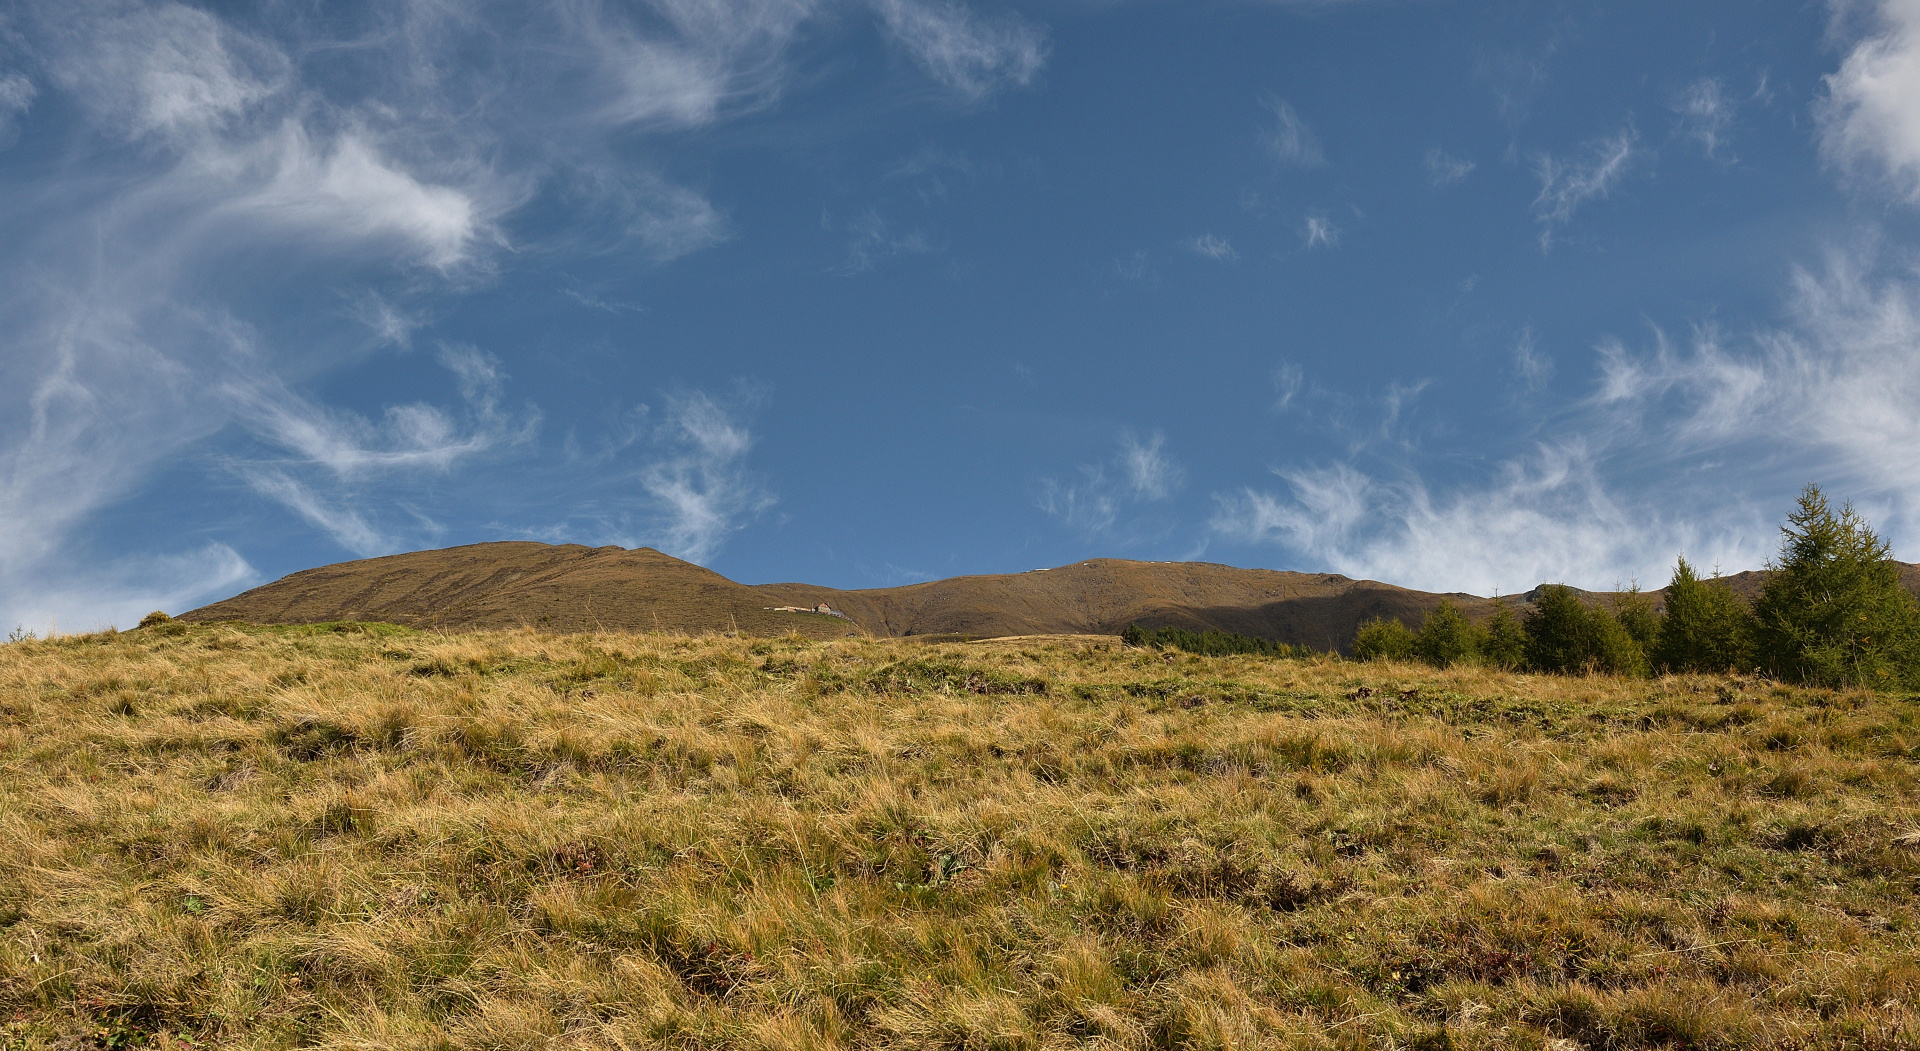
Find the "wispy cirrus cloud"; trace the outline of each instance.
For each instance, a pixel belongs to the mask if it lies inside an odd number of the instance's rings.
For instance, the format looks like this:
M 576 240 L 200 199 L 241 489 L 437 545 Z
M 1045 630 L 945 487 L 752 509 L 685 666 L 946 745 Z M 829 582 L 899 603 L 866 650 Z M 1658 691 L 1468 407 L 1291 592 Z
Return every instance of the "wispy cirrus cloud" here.
M 1239 254 L 1228 239 L 1211 233 L 1207 233 L 1188 239 L 1182 243 L 1185 248 L 1197 255 L 1220 262 L 1231 262 L 1239 259 Z
M 507 534 L 552 542 L 610 543 L 629 547 L 648 546 L 703 565 L 719 554 L 730 538 L 779 503 L 778 494 L 749 461 L 758 442 L 747 419 L 764 393 L 745 385 L 728 398 L 698 390 L 671 390 L 654 403 L 635 404 L 607 429 L 596 448 L 570 444 L 567 469 L 546 480 L 552 491 L 575 497 L 559 519 L 537 527 L 501 525 Z
M 929 75 L 959 98 L 979 102 L 1002 88 L 1027 86 L 1045 65 L 1048 55 L 1046 30 L 1010 13 L 995 17 L 985 17 L 956 0 L 873 0 L 887 35 Z
M 1131 432 L 1123 432 L 1118 439 L 1119 450 L 1113 459 L 1079 466 L 1079 479 L 1064 482 L 1053 478 L 1042 478 L 1036 504 L 1042 511 L 1082 537 L 1119 537 L 1123 542 L 1139 532 L 1139 523 L 1122 520 L 1144 505 L 1166 501 L 1184 485 L 1185 470 L 1166 450 L 1166 435 L 1156 429 L 1143 440 Z
M 583 0 L 564 0 L 554 5 L 563 39 L 593 58 L 588 70 L 598 85 L 599 104 L 589 111 L 595 121 L 624 127 L 685 129 L 717 121 L 729 108 L 755 109 L 776 97 L 785 76 L 781 58 L 803 24 L 821 9 L 814 0 L 757 0 L 753 2 L 712 2 L 708 0 L 655 0 L 635 8 Z
M 1275 393 L 1273 411 L 1280 412 L 1287 411 L 1307 388 L 1304 370 L 1297 362 L 1285 362 L 1275 368 L 1271 375 Z
M 88 107 L 98 124 L 134 138 L 156 137 L 177 142 L 197 139 L 244 122 L 254 107 L 284 90 L 293 65 L 279 47 L 233 27 L 214 14 L 179 3 L 127 6 L 83 2 L 56 10 L 30 8 L 50 50 L 42 55 L 54 81 Z
M 1736 339 L 1711 326 L 1699 329 L 1681 346 L 1658 332 L 1649 351 L 1636 352 L 1616 340 L 1600 345 L 1600 378 L 1590 404 L 1619 426 L 1659 447 L 1707 455 L 1752 449 L 1768 450 L 1754 467 L 1781 467 L 1828 480 L 1863 498 L 1885 499 L 1908 515 L 1920 510 L 1920 421 L 1911 410 L 1920 393 L 1920 274 L 1905 266 L 1875 269 L 1864 263 L 1876 253 L 1869 246 L 1851 245 L 1832 250 L 1821 270 L 1796 269 L 1788 302 L 1791 324 Z
M 1309 250 L 1319 247 L 1338 247 L 1341 231 L 1328 214 L 1321 212 L 1311 212 L 1304 218 L 1301 233 L 1303 245 Z
M 1476 169 L 1476 164 L 1471 160 L 1454 156 L 1435 146 L 1428 150 L 1423 159 L 1422 166 L 1434 187 L 1448 186 L 1462 181 Z
M 1541 187 L 1533 202 L 1533 211 L 1541 227 L 1541 243 L 1543 250 L 1551 244 L 1554 230 L 1567 224 L 1578 209 L 1589 201 L 1607 197 L 1627 174 L 1636 156 L 1637 133 L 1630 124 L 1616 134 L 1588 143 L 1581 158 L 1559 158 L 1543 153 L 1536 156 L 1533 166 Z
M 1263 144 L 1278 164 L 1289 167 L 1317 167 L 1326 164 L 1324 152 L 1318 137 L 1310 126 L 1299 116 L 1290 103 L 1282 99 L 1273 98 L 1266 101 L 1266 106 L 1272 116 L 1272 122 L 1262 135 Z
M 1678 117 L 1680 133 L 1696 141 L 1709 158 L 1715 157 L 1724 146 L 1727 134 L 1732 125 L 1737 104 L 1726 92 L 1723 83 L 1717 78 L 1708 77 L 1699 79 L 1677 93 L 1669 106 Z
M 383 421 L 375 422 L 355 413 L 321 406 L 269 380 L 236 381 L 223 385 L 224 399 L 234 406 L 235 419 L 266 442 L 337 478 L 349 480 L 389 471 L 416 470 L 446 471 L 465 458 L 491 449 L 529 440 L 540 420 L 536 410 L 516 418 L 500 411 L 504 379 L 498 360 L 470 346 L 443 345 L 438 360 L 453 376 L 465 405 L 460 415 L 422 401 L 388 407 Z
M 395 165 L 374 142 L 357 132 L 343 132 L 326 142 L 317 142 L 299 122 L 286 121 L 273 132 L 233 149 L 197 151 L 175 174 L 160 196 L 208 195 L 206 218 L 212 224 L 235 219 L 255 231 L 295 237 L 311 247 L 354 250 L 390 248 L 445 271 L 470 259 L 477 239 L 496 236 L 491 221 L 508 201 L 484 202 L 474 190 L 424 181 Z
M 1592 451 L 1576 442 L 1542 446 L 1531 454 L 1508 461 L 1484 484 L 1439 492 L 1413 474 L 1377 475 L 1348 464 L 1277 471 L 1288 487 L 1283 494 L 1251 487 L 1217 496 L 1212 528 L 1221 535 L 1247 541 L 1280 544 L 1345 574 L 1429 590 L 1516 593 L 1543 582 L 1571 582 L 1590 589 L 1605 589 L 1634 580 L 1659 587 L 1675 553 L 1689 551 L 1709 561 L 1745 565 L 1765 556 L 1751 538 L 1763 534 L 1751 528 L 1717 531 L 1682 515 L 1656 517 L 1614 491 Z
M 830 231 L 843 228 L 847 237 L 845 261 L 837 269 L 838 273 L 848 275 L 869 272 L 889 261 L 900 257 L 926 254 L 935 251 L 934 245 L 920 230 L 901 230 L 882 217 L 877 209 L 869 207 L 861 211 L 842 226 L 823 216 L 823 226 Z
M 1530 326 L 1522 330 L 1515 344 L 1514 355 L 1514 368 L 1517 375 L 1527 388 L 1537 390 L 1543 387 L 1551 380 L 1555 370 L 1555 361 L 1537 347 L 1534 332 Z
M 278 503 L 361 557 L 391 552 L 417 531 L 422 519 L 416 512 L 401 512 L 399 526 L 380 526 L 381 518 L 392 519 L 397 497 L 422 475 L 447 475 L 470 460 L 531 442 L 541 420 L 536 408 L 513 413 L 501 409 L 505 377 L 496 358 L 468 346 L 448 345 L 440 348 L 439 360 L 452 376 L 464 406 L 458 412 L 422 402 L 389 406 L 380 421 L 320 404 L 296 394 L 271 377 L 237 378 L 221 386 L 220 393 L 234 420 L 273 454 L 234 458 L 227 466 L 258 494 Z
M 745 464 L 753 443 L 752 434 L 731 410 L 700 391 L 670 395 L 650 440 L 653 457 L 638 473 L 637 480 L 652 507 L 652 517 L 639 536 L 666 553 L 700 564 L 712 558 L 729 536 L 778 501 L 776 496 Z
M 17 132 L 17 120 L 29 111 L 38 93 L 38 87 L 33 80 L 23 73 L 13 71 L 0 76 L 0 149 L 4 149 L 11 145 Z

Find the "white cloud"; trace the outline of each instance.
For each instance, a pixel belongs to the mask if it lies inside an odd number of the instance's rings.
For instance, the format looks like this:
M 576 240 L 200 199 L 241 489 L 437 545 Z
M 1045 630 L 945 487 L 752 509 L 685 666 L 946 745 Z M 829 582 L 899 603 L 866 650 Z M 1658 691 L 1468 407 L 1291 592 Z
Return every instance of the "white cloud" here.
M 1610 339 L 1597 348 L 1598 375 L 1590 395 L 1559 416 L 1534 449 L 1505 459 L 1483 478 L 1432 483 L 1416 469 L 1412 450 L 1377 441 L 1356 447 L 1346 461 L 1281 466 L 1282 491 L 1253 486 L 1217 495 L 1213 530 L 1224 537 L 1285 546 L 1313 564 L 1429 590 L 1519 591 L 1548 580 L 1604 589 L 1629 580 L 1660 586 L 1676 554 L 1735 570 L 1757 568 L 1772 552 L 1773 526 L 1803 483 L 1816 479 L 1832 497 L 1860 502 L 1905 560 L 1920 556 L 1920 418 L 1911 409 L 1920 402 L 1920 272 L 1902 267 L 1874 273 L 1861 264 L 1873 251 L 1859 246 L 1835 253 L 1821 271 L 1799 271 L 1793 280 L 1789 324 L 1738 338 L 1704 327 L 1681 347 L 1658 332 L 1646 351 Z M 1515 351 L 1522 373 L 1538 352 L 1526 332 Z M 1389 422 L 1405 402 L 1404 396 L 1381 409 Z
M 234 151 L 204 151 L 176 174 L 180 182 L 200 192 L 217 185 L 226 191 L 210 211 L 213 218 L 242 217 L 263 228 L 299 234 L 309 245 L 357 246 L 390 244 L 428 264 L 444 270 L 464 262 L 485 225 L 473 195 L 453 187 L 422 182 L 389 162 L 361 133 L 347 132 L 326 145 L 316 144 L 304 127 L 289 119 L 274 132 Z
M 665 453 L 641 469 L 637 480 L 654 507 L 656 517 L 645 538 L 663 552 L 701 564 L 716 554 L 728 537 L 777 500 L 743 463 L 754 442 L 750 433 L 731 413 L 705 394 L 696 392 L 668 398 L 663 421 L 654 434 L 654 445 Z
M 41 637 L 88 632 L 109 627 L 132 628 L 146 613 L 157 610 L 175 614 L 227 596 L 257 582 L 260 576 L 241 555 L 225 544 L 211 543 L 195 551 L 150 555 L 90 565 L 77 563 L 43 568 L 42 572 L 27 577 L 6 579 L 0 590 L 0 631 L 29 630 Z
M 229 381 L 221 390 L 238 420 L 264 440 L 340 480 L 354 480 L 384 472 L 411 470 L 447 471 L 459 461 L 498 446 L 526 440 L 538 418 L 519 421 L 505 419 L 497 411 L 501 380 L 497 361 L 468 347 L 451 347 L 442 350 L 441 361 L 455 376 L 467 409 L 464 420 L 439 407 L 416 402 L 388 407 L 383 421 L 377 423 L 357 414 L 318 405 L 271 381 Z
M 1164 452 L 1165 435 L 1156 429 L 1144 443 L 1130 433 L 1122 436 L 1120 461 L 1124 467 L 1130 491 L 1136 499 L 1154 501 L 1165 500 L 1182 485 L 1184 470 Z
M 1435 145 L 1431 150 L 1427 150 L 1427 158 L 1421 159 L 1421 167 L 1427 168 L 1427 178 L 1435 186 L 1450 186 L 1473 174 L 1473 169 L 1479 166 L 1465 158 L 1457 158 Z
M 1552 228 L 1568 223 L 1577 209 L 1590 200 L 1607 197 L 1628 171 L 1635 155 L 1636 131 L 1629 125 L 1617 134 L 1589 144 L 1583 160 L 1562 160 L 1543 153 L 1535 158 L 1535 172 L 1542 186 L 1533 203 L 1534 214 L 1542 227 L 1541 241 L 1543 248 L 1550 244 Z
M 250 488 L 260 495 L 276 501 L 330 537 L 342 547 L 361 557 L 370 557 L 392 553 L 400 548 L 395 538 L 371 525 L 361 513 L 324 498 L 311 487 L 304 484 L 283 471 L 255 465 L 242 465 L 236 470 Z
M 564 185 L 568 195 L 585 203 L 574 229 L 533 246 L 550 251 L 563 250 L 600 254 L 636 249 L 651 262 L 659 266 L 728 240 L 734 234 L 728 216 L 699 191 L 669 181 L 658 173 L 609 162 L 573 163 L 555 181 Z
M 1112 536 L 1122 524 L 1122 516 L 1138 509 L 1140 505 L 1166 501 L 1184 485 L 1185 472 L 1182 466 L 1165 451 L 1165 435 L 1156 429 L 1143 441 L 1129 431 L 1118 437 L 1119 451 L 1112 461 L 1080 465 L 1079 480 L 1069 483 L 1050 478 L 1041 479 L 1036 506 L 1075 532 L 1087 537 Z M 1137 532 L 1137 523 L 1128 523 L 1127 532 Z
M 541 419 L 534 409 L 516 417 L 500 410 L 505 378 L 496 359 L 469 346 L 449 345 L 441 348 L 438 361 L 451 373 L 464 405 L 459 413 L 420 402 L 391 406 L 378 423 L 358 414 L 315 404 L 270 378 L 235 378 L 217 388 L 233 419 L 282 455 L 234 460 L 228 467 L 258 494 L 284 506 L 355 554 L 367 556 L 395 551 L 417 528 L 382 528 L 379 513 L 404 504 L 404 498 L 387 479 L 397 479 L 402 488 L 422 474 L 446 474 L 473 458 L 531 442 Z M 416 526 L 422 524 L 417 511 L 404 515 Z
M 1861 266 L 1864 249 L 1832 253 L 1823 271 L 1795 271 L 1790 307 L 1794 323 L 1735 344 L 1715 328 L 1698 331 L 1683 351 L 1659 335 L 1651 352 L 1636 355 L 1615 341 L 1601 346 L 1602 374 L 1591 403 L 1615 422 L 1663 448 L 1685 453 L 1763 448 L 1772 460 L 1861 495 L 1892 499 L 1907 508 L 1920 498 L 1920 419 L 1911 408 L 1920 402 L 1920 275 L 1908 269 L 1876 277 Z
M 1082 477 L 1078 483 L 1064 483 L 1052 478 L 1041 479 L 1036 506 L 1075 532 L 1087 536 L 1103 534 L 1113 526 L 1118 516 L 1118 498 L 1107 476 L 1107 470 L 1102 464 L 1080 466 Z
M 1287 410 L 1305 389 L 1305 380 L 1304 371 L 1298 363 L 1286 362 L 1276 368 L 1272 376 L 1275 390 L 1275 401 L 1273 407 L 1276 412 Z
M 19 118 L 29 111 L 38 93 L 38 86 L 27 75 L 17 72 L 10 72 L 0 76 L 0 149 L 6 148 L 13 143 Z
M 190 140 L 235 122 L 256 104 L 281 90 L 290 64 L 276 48 L 233 29 L 213 14 L 175 2 L 114 11 L 103 3 L 60 11 L 52 16 L 64 51 L 51 65 L 53 78 L 83 101 L 107 123 L 130 135 Z
M 1555 363 L 1550 356 L 1537 349 L 1533 330 L 1529 327 L 1522 331 L 1515 345 L 1514 364 L 1516 373 L 1528 388 L 1537 390 L 1545 386 L 1551 379 L 1555 370 Z
M 655 262 L 666 263 L 727 240 L 731 234 L 729 222 L 704 196 L 689 189 L 656 178 L 649 180 L 643 204 L 638 208 L 628 230 L 645 248 Z
M 1115 258 L 1112 262 L 1113 273 L 1124 281 L 1140 281 L 1154 279 L 1157 275 L 1150 253 L 1145 250 L 1137 250 L 1131 254 Z
M 1337 247 L 1341 231 L 1325 213 L 1311 213 L 1304 218 L 1302 238 L 1305 248 L 1312 249 L 1320 246 Z
M 1698 142 L 1708 157 L 1716 156 L 1732 123 L 1735 105 L 1727 97 L 1720 81 L 1715 78 L 1702 78 L 1678 93 L 1669 105 L 1679 117 L 1681 132 Z
M 362 290 L 348 297 L 347 315 L 365 326 L 374 337 L 378 345 L 399 347 L 403 349 L 411 347 L 412 333 L 425 324 L 425 319 L 417 314 L 406 311 L 372 290 Z
M 891 226 L 874 208 L 868 207 L 845 225 L 848 238 L 846 262 L 838 269 L 841 274 L 853 274 L 872 271 L 884 262 L 903 256 L 927 254 L 935 249 L 924 234 L 916 230 L 900 231 Z M 832 230 L 833 223 L 823 218 L 823 224 Z
M 1437 147 L 1428 150 L 1423 160 L 1423 166 L 1432 184 L 1437 187 L 1450 185 L 1462 181 L 1476 169 L 1477 165 L 1473 161 L 1451 155 Z
M 953 0 L 873 0 L 886 32 L 927 74 L 960 97 L 977 101 L 1006 86 L 1027 86 L 1047 61 L 1046 31 L 1010 14 L 989 20 Z
M 1568 582 L 1593 590 L 1633 581 L 1660 587 L 1675 554 L 1684 550 L 1715 560 L 1748 566 L 1764 556 L 1747 532 L 1700 530 L 1683 516 L 1662 519 L 1618 498 L 1604 481 L 1596 456 L 1577 442 L 1545 447 L 1503 464 L 1496 478 L 1439 495 L 1413 475 L 1380 479 L 1349 464 L 1279 471 L 1289 488 L 1285 496 L 1250 488 L 1219 496 L 1212 528 L 1222 535 L 1248 541 L 1278 543 L 1338 572 L 1427 590 L 1516 593 L 1543 582 Z
M 519 25 L 534 35 L 505 40 L 495 22 L 448 5 L 420 3 L 371 12 L 349 48 L 325 47 L 304 15 L 270 7 L 243 20 L 175 2 L 22 0 L 4 15 L 7 46 L 33 75 L 0 71 L 0 121 L 58 97 L 75 119 L 48 131 L 69 137 L 64 179 L 41 184 L 33 205 L 9 212 L 8 253 L 0 261 L 0 330 L 7 334 L 0 398 L 0 593 L 83 594 L 50 586 L 54 566 L 78 580 L 77 534 L 200 442 L 222 442 L 207 458 L 356 552 L 390 549 L 432 526 L 408 501 L 412 480 L 462 469 L 530 441 L 539 413 L 504 408 L 498 365 L 474 349 L 443 348 L 440 357 L 461 393 L 449 404 L 401 395 L 382 413 L 349 412 L 314 395 L 330 371 L 385 348 L 407 349 L 430 318 L 419 302 L 482 277 L 506 244 L 500 220 L 540 191 L 602 225 L 619 248 L 662 263 L 726 238 L 726 217 L 700 194 L 609 150 L 613 136 L 699 125 L 776 98 L 786 75 L 779 58 L 817 3 L 774 0 L 651 0 L 648 10 L 621 13 L 597 0 L 563 0 Z M 607 193 L 573 193 L 567 172 L 618 170 Z M 399 268 L 405 276 L 374 294 L 366 280 Z M 267 308 L 251 298 L 266 283 L 278 298 Z M 352 76 L 340 76 L 339 56 L 352 53 Z
M 37 87 L 32 80 L 23 73 L 10 72 L 0 77 L 0 113 L 17 114 L 26 112 L 31 106 L 38 92 Z
M 221 426 L 218 415 L 200 412 L 206 403 L 191 371 L 158 350 L 143 331 L 169 319 L 147 324 L 111 288 L 83 295 L 26 281 L 13 282 L 0 308 L 0 328 L 12 334 L 7 364 L 16 375 L 38 377 L 0 392 L 6 412 L 0 412 L 0 575 L 19 573 L 54 558 L 63 540 L 91 510 L 127 493 L 153 464 Z
M 717 120 L 728 107 L 755 107 L 776 96 L 782 79 L 781 56 L 803 23 L 819 6 L 810 0 L 648 0 L 645 16 L 629 17 L 619 7 L 590 0 L 559 0 L 553 5 L 565 24 L 567 45 L 593 55 L 602 101 L 592 112 L 596 121 L 624 127 L 693 128 Z
M 1288 102 L 1278 99 L 1269 99 L 1266 105 L 1273 113 L 1274 123 L 1264 136 L 1265 145 L 1277 162 L 1285 166 L 1300 167 L 1316 167 L 1325 164 L 1325 157 L 1318 138 L 1310 127 L 1301 119 Z
M 1864 183 L 1883 183 L 1910 203 L 1920 203 L 1920 106 L 1914 103 L 1920 96 L 1920 3 L 1913 0 L 1879 0 L 1875 29 L 1851 49 L 1838 71 L 1824 78 L 1827 92 L 1817 109 L 1823 155 L 1851 179 Z
M 1196 254 L 1217 261 L 1229 262 L 1239 259 L 1239 254 L 1228 240 L 1211 233 L 1207 233 L 1189 239 L 1184 242 L 1185 247 Z

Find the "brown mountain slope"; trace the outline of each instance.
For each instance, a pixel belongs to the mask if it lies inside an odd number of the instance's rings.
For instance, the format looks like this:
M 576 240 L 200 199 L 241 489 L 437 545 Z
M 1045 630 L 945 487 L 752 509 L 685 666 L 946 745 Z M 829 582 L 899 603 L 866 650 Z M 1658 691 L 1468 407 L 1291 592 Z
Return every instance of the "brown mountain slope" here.
M 763 584 L 756 589 L 786 604 L 829 603 L 880 636 L 956 633 L 978 637 L 1057 633 L 1117 633 L 1129 624 L 1234 631 L 1322 649 L 1345 645 L 1361 622 L 1373 616 L 1399 617 L 1416 624 L 1443 596 L 1334 575 L 1237 568 L 1208 563 L 1173 563 L 1096 559 L 1028 573 L 961 577 L 895 588 L 841 592 L 799 584 Z M 1471 616 L 1490 615 L 1494 604 L 1471 595 L 1451 595 Z
M 257 623 L 310 623 L 337 620 L 374 620 L 449 630 L 530 626 L 562 631 L 623 630 L 742 631 L 772 636 L 795 630 L 814 637 L 842 636 L 857 629 L 846 620 L 821 615 L 776 613 L 763 608 L 774 604 L 753 590 L 709 570 L 650 549 L 594 548 L 526 542 L 500 542 L 358 560 L 302 571 L 230 599 L 182 614 L 183 621 L 235 619 Z

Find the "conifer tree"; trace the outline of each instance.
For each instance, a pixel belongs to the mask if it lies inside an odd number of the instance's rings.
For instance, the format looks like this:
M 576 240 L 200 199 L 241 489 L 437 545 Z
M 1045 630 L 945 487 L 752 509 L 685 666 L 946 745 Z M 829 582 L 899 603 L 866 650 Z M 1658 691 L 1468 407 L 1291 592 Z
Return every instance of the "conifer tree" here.
M 1629 632 L 1609 610 L 1587 606 L 1572 589 L 1561 584 L 1543 587 L 1524 623 L 1527 665 L 1535 670 L 1565 673 L 1607 672 L 1628 675 L 1644 674 L 1646 670 L 1645 654 Z
M 1634 582 L 1627 590 L 1615 595 L 1612 612 L 1624 630 L 1644 652 L 1651 649 L 1656 643 L 1661 617 L 1652 601 Z
M 1683 555 L 1679 559 L 1665 594 L 1665 614 L 1651 655 L 1654 665 L 1673 672 L 1723 672 L 1751 667 L 1752 659 L 1752 620 L 1743 600 L 1722 580 L 1701 581 Z
M 1361 660 L 1407 660 L 1415 656 L 1415 634 L 1397 619 L 1376 617 L 1360 625 L 1353 643 L 1354 658 Z
M 1496 599 L 1496 610 L 1486 625 L 1482 651 L 1483 659 L 1491 666 L 1505 670 L 1521 668 L 1526 662 L 1527 636 L 1519 620 L 1503 599 Z
M 1848 504 L 1836 514 L 1817 485 L 1807 485 L 1782 530 L 1782 548 L 1753 612 L 1759 660 L 1778 677 L 1820 684 L 1889 687 L 1920 684 L 1920 603 L 1902 585 L 1888 545 Z
M 1443 598 L 1438 607 L 1429 612 L 1414 640 L 1414 654 L 1435 667 L 1445 668 L 1477 659 L 1481 648 L 1479 633 L 1450 599 Z
M 1531 669 L 1553 672 L 1568 672 L 1581 670 L 1591 650 L 1589 617 L 1585 606 L 1571 588 L 1561 585 L 1548 585 L 1540 589 L 1533 608 L 1525 617 L 1526 663 Z

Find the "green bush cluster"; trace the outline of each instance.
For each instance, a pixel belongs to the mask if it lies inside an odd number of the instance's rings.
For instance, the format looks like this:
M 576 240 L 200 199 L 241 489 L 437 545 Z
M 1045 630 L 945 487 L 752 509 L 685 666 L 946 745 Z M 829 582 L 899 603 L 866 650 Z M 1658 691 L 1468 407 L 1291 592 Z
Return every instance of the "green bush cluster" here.
M 1150 629 L 1131 624 L 1121 634 L 1123 643 L 1130 646 L 1180 650 L 1205 656 L 1255 655 L 1279 657 L 1306 656 L 1310 650 L 1263 638 L 1215 630 L 1196 632 L 1175 627 Z
M 1450 599 L 1443 599 L 1438 607 L 1427 615 L 1417 633 L 1395 618 L 1375 618 L 1361 624 L 1351 649 L 1356 660 L 1419 660 L 1440 668 L 1462 665 L 1485 665 L 1508 670 L 1528 667 L 1528 637 L 1525 626 L 1503 602 L 1497 606 L 1495 614 L 1483 624 L 1472 623 Z
M 1472 624 L 1451 601 L 1443 600 L 1416 631 L 1397 620 L 1377 618 L 1361 625 L 1352 647 L 1358 659 L 1420 660 L 1438 667 L 1473 664 L 1556 673 L 1604 673 L 1635 676 L 1664 672 L 1757 671 L 1781 679 L 1820 686 L 1920 687 L 1920 603 L 1902 584 L 1888 545 L 1848 506 L 1835 513 L 1817 486 L 1808 485 L 1782 529 L 1783 545 L 1760 595 L 1751 607 L 1720 578 L 1702 580 L 1684 557 L 1679 558 L 1661 610 L 1635 588 L 1603 604 L 1586 601 L 1573 589 L 1560 585 L 1543 586 L 1523 619 L 1502 604 L 1485 624 Z

